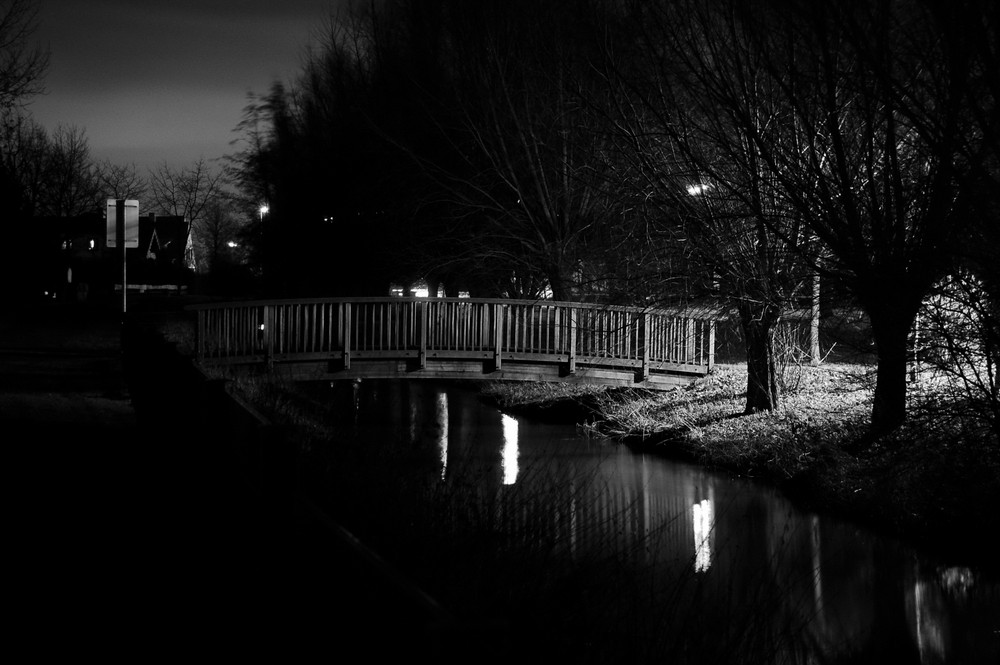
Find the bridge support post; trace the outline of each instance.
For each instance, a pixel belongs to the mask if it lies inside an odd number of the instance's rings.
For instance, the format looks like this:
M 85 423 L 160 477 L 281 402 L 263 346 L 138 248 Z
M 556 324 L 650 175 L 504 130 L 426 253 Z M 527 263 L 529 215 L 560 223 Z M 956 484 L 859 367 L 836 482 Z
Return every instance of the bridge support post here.
M 420 369 L 425 369 L 427 365 L 427 343 L 429 326 L 428 322 L 429 316 L 429 304 L 424 301 L 419 301 L 414 304 L 417 309 L 418 325 L 418 334 L 419 338 L 418 343 L 418 361 Z
M 696 355 L 697 345 L 696 324 L 694 318 L 685 317 L 685 351 L 684 364 L 691 365 L 697 364 L 698 360 Z
M 265 364 L 269 372 L 273 367 L 273 363 L 275 332 L 275 307 L 266 304 L 263 308 L 263 333 L 264 339 L 262 340 L 264 348 Z
M 570 308 L 569 313 L 568 350 L 567 373 L 571 375 L 576 373 L 576 348 L 578 320 L 578 310 L 575 308 Z
M 713 318 L 709 323 L 708 353 L 707 354 L 707 368 L 710 373 L 714 367 L 715 361 L 715 354 L 716 322 Z
M 645 381 L 649 378 L 650 370 L 650 345 L 649 316 L 647 312 L 640 313 L 640 333 L 641 375 L 641 381 Z
M 494 326 L 494 371 L 501 371 L 502 367 L 502 342 L 503 338 L 502 334 L 503 330 L 503 305 L 499 303 L 492 303 Z
M 352 305 L 348 301 L 347 303 L 341 303 L 341 334 L 343 342 L 342 356 L 343 358 L 343 369 L 348 371 L 351 367 L 351 334 L 352 326 L 351 315 Z
M 196 314 L 195 343 L 196 357 L 199 361 L 204 360 L 206 353 L 207 331 L 207 323 L 209 316 L 209 310 L 198 310 Z

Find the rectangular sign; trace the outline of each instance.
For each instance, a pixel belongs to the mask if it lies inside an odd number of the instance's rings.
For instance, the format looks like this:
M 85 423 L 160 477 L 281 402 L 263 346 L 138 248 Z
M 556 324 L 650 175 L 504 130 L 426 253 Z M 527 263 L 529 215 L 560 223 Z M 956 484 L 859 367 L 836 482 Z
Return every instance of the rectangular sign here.
M 137 200 L 124 200 L 125 243 L 125 248 L 137 248 L 139 243 L 139 217 Z M 117 248 L 117 201 L 113 199 L 107 199 L 107 215 L 106 219 L 107 237 L 107 248 Z

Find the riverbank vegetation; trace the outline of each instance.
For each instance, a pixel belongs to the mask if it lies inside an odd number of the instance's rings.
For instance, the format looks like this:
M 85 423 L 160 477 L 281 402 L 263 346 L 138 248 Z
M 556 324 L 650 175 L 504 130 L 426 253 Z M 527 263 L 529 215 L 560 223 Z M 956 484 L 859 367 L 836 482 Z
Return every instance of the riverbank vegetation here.
M 663 393 L 639 389 L 503 383 L 489 384 L 482 393 L 504 410 L 542 417 L 574 415 L 589 431 L 615 439 L 639 451 L 682 459 L 777 485 L 804 507 L 837 514 L 886 531 L 950 559 L 994 565 L 1000 556 L 993 534 L 1000 525 L 1000 450 L 988 425 L 967 416 L 964 394 L 955 383 L 928 371 L 910 384 L 908 423 L 890 435 L 871 440 L 868 426 L 873 398 L 872 365 L 849 363 L 795 366 L 784 371 L 785 394 L 780 410 L 744 414 L 745 366 L 737 363 L 718 365 L 711 374 L 689 386 Z

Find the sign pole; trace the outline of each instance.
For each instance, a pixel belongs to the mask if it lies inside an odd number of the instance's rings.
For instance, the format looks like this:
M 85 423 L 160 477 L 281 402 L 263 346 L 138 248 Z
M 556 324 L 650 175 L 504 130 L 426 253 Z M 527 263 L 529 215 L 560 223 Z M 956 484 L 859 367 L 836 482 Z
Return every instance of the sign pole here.
M 122 294 L 121 301 L 122 322 L 123 326 L 126 312 L 126 297 L 127 291 L 126 268 L 125 216 L 125 200 L 116 199 L 116 243 L 120 249 L 121 257 Z

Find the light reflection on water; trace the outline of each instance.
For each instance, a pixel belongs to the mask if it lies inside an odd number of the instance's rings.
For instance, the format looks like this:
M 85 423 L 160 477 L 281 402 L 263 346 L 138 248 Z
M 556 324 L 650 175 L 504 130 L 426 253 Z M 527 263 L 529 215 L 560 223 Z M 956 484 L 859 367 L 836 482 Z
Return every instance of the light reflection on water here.
M 530 563 L 521 574 L 526 600 L 544 589 L 567 596 L 572 611 L 546 617 L 554 626 L 581 625 L 643 640 L 632 652 L 652 656 L 702 649 L 707 656 L 728 643 L 747 653 L 787 654 L 812 653 L 834 658 L 891 654 L 897 662 L 997 663 L 1000 649 L 1000 585 L 977 571 L 939 566 L 909 550 L 853 525 L 798 510 L 771 489 L 687 465 L 633 452 L 623 446 L 586 437 L 574 427 L 511 417 L 483 404 L 470 391 L 418 382 L 367 382 L 344 402 L 352 437 L 380 455 L 381 471 L 389 478 L 396 458 L 408 460 L 402 477 L 409 488 L 426 472 L 425 504 L 406 499 L 408 525 L 438 544 L 433 555 L 468 562 L 510 552 Z M 440 534 L 449 531 L 468 535 L 469 544 Z M 406 555 L 415 566 L 419 550 L 407 546 Z M 517 581 L 508 581 L 510 596 L 517 594 Z M 592 571 L 580 578 L 576 570 Z
M 694 567 L 695 572 L 704 572 L 708 570 L 711 564 L 711 548 L 710 537 L 714 530 L 713 503 L 710 499 L 704 499 L 692 505 L 692 517 L 694 532 L 695 560 Z
M 501 423 L 503 434 L 503 446 L 501 455 L 504 485 L 512 485 L 517 481 L 518 471 L 518 422 L 516 418 L 505 414 L 501 414 Z

